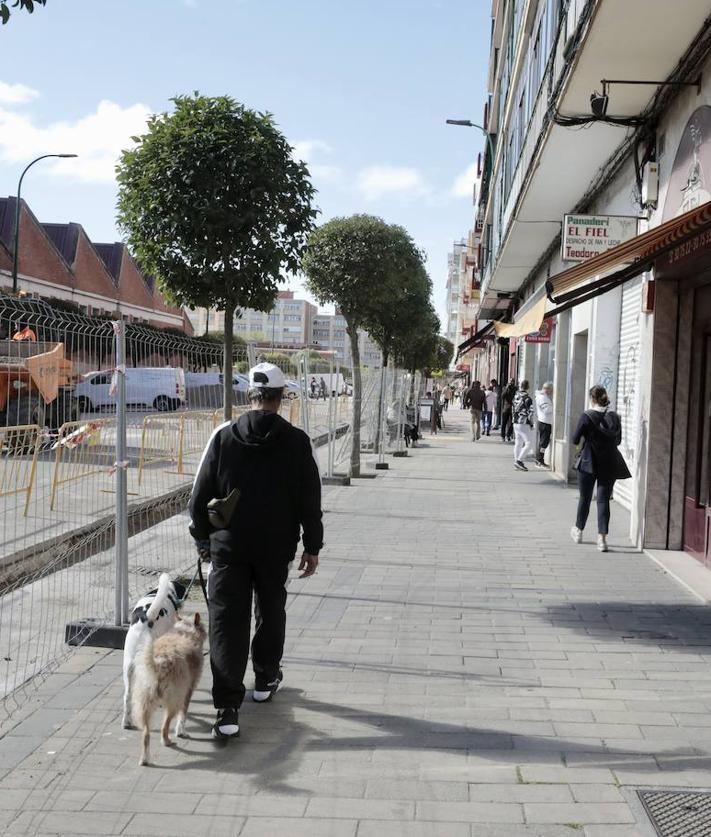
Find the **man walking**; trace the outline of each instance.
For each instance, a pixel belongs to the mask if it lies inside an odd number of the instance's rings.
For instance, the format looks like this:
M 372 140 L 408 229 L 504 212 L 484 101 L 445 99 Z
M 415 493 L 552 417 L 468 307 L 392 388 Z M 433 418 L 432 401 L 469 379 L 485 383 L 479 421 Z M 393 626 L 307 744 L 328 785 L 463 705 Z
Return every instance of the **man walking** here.
M 513 402 L 516 391 L 516 384 L 512 378 L 505 388 L 502 394 L 501 421 L 501 439 L 505 442 L 510 442 L 513 436 L 512 417 Z
M 252 601 L 254 594 L 256 626 L 251 648 L 255 682 L 253 698 L 258 703 L 269 701 L 282 682 L 281 662 L 286 627 L 286 582 L 302 528 L 304 549 L 299 566 L 303 579 L 316 573 L 323 536 L 320 475 L 309 437 L 278 415 L 286 381 L 279 367 L 263 362 L 250 370 L 248 398 L 252 409 L 236 420 L 220 425 L 211 436 L 200 461 L 189 504 L 192 521 L 190 531 L 202 556 L 208 555 L 212 565 L 208 580 L 210 647 L 213 687 L 212 694 L 217 716 L 212 732 L 214 738 L 229 738 L 239 735 L 238 711 L 245 695 L 244 677 L 248 660 Z M 212 499 L 222 499 L 222 518 L 217 529 L 212 523 L 207 507 Z
M 529 471 L 522 460 L 533 453 L 534 437 L 533 417 L 534 409 L 532 400 L 528 392 L 529 386 L 529 381 L 525 379 L 520 382 L 519 389 L 514 397 L 513 402 L 512 416 L 515 440 L 514 449 L 514 468 L 523 471 Z
M 546 468 L 545 459 L 545 452 L 549 445 L 551 438 L 553 415 L 553 403 L 552 399 L 553 385 L 551 382 L 545 382 L 540 391 L 536 392 L 535 398 L 538 428 L 538 437 L 537 454 L 535 463 L 537 467 Z
M 486 407 L 483 416 L 483 434 L 490 437 L 494 414 L 496 410 L 498 397 L 492 385 L 485 393 Z
M 474 381 L 465 396 L 465 407 L 469 407 L 471 414 L 471 419 L 472 441 L 475 442 L 481 438 L 481 417 L 486 408 L 486 396 L 479 381 Z

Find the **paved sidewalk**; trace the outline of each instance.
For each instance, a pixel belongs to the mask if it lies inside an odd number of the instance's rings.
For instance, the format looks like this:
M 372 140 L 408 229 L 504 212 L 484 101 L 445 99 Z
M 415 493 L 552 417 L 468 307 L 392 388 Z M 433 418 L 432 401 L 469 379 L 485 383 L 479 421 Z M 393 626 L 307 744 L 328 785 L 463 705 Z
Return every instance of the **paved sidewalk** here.
M 270 705 L 244 704 L 242 739 L 220 747 L 208 739 L 212 716 L 207 672 L 187 723 L 191 738 L 172 750 L 154 746 L 155 767 L 138 768 L 139 736 L 120 729 L 120 654 L 81 649 L 60 672 L 44 684 L 22 723 L 0 741 L 0 826 L 7 835 L 218 835 L 312 837 L 564 835 L 590 837 L 627 837 L 652 833 L 637 805 L 633 789 L 639 786 L 711 787 L 711 640 L 708 610 L 647 558 L 626 546 L 624 512 L 613 512 L 612 553 L 598 555 L 591 538 L 575 547 L 568 536 L 576 497 L 544 472 L 514 472 L 510 447 L 491 437 L 473 445 L 468 439 L 466 413 L 446 413 L 447 429 L 373 479 L 326 490 L 326 541 L 321 572 L 313 580 L 292 582 L 284 688 Z

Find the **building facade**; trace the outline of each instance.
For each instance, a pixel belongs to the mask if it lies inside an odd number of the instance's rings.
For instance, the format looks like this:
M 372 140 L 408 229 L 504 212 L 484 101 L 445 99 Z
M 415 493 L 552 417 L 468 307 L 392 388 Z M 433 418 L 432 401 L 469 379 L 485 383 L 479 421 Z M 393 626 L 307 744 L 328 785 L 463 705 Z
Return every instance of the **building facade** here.
M 20 244 L 18 258 L 18 289 L 34 297 L 50 300 L 55 299 L 73 303 L 83 314 L 120 316 L 126 321 L 175 328 L 192 335 L 192 324 L 184 311 L 169 304 L 157 288 L 154 281 L 141 272 L 123 243 L 93 243 L 79 223 L 41 223 L 22 200 L 20 216 Z M 0 198 L 0 286 L 7 291 L 12 291 L 12 254 L 14 239 L 16 198 Z
M 311 346 L 315 350 L 334 352 L 336 362 L 347 367 L 351 367 L 351 350 L 344 317 L 338 311 L 334 314 L 320 313 L 315 305 L 305 300 L 296 298 L 293 291 L 280 291 L 271 312 L 267 313 L 244 308 L 234 322 L 235 334 L 246 341 L 282 348 Z M 190 312 L 196 333 L 205 334 L 206 326 L 210 332 L 224 331 L 224 312 L 213 310 L 197 309 Z M 361 365 L 368 367 L 380 367 L 381 351 L 367 333 L 361 330 L 359 334 L 359 345 Z
M 248 342 L 267 343 L 282 346 L 304 346 L 310 342 L 317 307 L 308 301 L 294 298 L 294 291 L 280 291 L 271 312 L 263 312 L 250 309 L 242 309 L 234 322 L 234 333 Z M 197 309 L 190 313 L 197 333 L 202 334 L 206 329 L 212 332 L 224 331 L 224 311 Z
M 623 424 L 622 452 L 634 478 L 617 484 L 614 497 L 630 511 L 630 537 L 640 548 L 683 549 L 711 563 L 711 289 L 711 211 L 703 208 L 711 199 L 711 65 L 711 32 L 708 2 L 690 0 L 676 7 L 671 27 L 668 2 L 593 0 L 497 1 L 492 4 L 492 43 L 485 122 L 494 155 L 487 148 L 479 207 L 482 235 L 477 369 L 499 369 L 499 377 L 528 378 L 536 388 L 549 379 L 555 384 L 555 414 L 551 466 L 561 479 L 572 480 L 575 451 L 570 439 L 592 384 L 604 384 Z M 674 85 L 607 83 L 605 79 L 674 81 Z M 644 49 L 627 49 L 640 35 L 644 18 Z

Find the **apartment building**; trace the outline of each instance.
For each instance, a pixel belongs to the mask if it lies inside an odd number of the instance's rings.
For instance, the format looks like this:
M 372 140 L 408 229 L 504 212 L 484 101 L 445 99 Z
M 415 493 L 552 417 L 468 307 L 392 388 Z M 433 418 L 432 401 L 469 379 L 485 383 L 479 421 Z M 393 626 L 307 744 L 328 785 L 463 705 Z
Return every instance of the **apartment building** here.
M 272 311 L 268 313 L 244 308 L 234 324 L 235 334 L 247 341 L 283 348 L 311 346 L 316 350 L 333 351 L 337 362 L 345 366 L 351 366 L 350 340 L 347 334 L 345 320 L 340 313 L 331 314 L 318 312 L 318 307 L 304 299 L 297 299 L 293 291 L 280 291 Z M 214 310 L 196 309 L 189 312 L 197 334 L 204 334 L 207 326 L 211 332 L 224 331 L 224 312 Z M 365 331 L 359 331 L 359 346 L 362 366 L 380 367 L 381 351 Z
M 338 363 L 348 367 L 352 364 L 350 338 L 346 331 L 346 323 L 344 317 L 338 311 L 334 314 L 319 313 L 314 319 L 312 335 L 313 348 L 334 351 Z M 377 345 L 364 330 L 360 330 L 358 334 L 360 359 L 361 365 L 371 368 L 379 368 L 381 363 L 381 352 Z
M 484 121 L 488 134 L 477 217 L 482 231 L 479 330 L 459 346 L 464 352 L 478 345 L 477 374 L 499 369 L 499 377 L 527 377 L 536 387 L 548 379 L 555 383 L 555 413 L 551 465 L 564 481 L 574 477 L 571 432 L 593 384 L 604 384 L 623 423 L 622 452 L 634 477 L 615 486 L 615 498 L 630 510 L 630 536 L 638 545 L 653 549 L 683 549 L 711 564 L 711 246 L 711 21 L 708 0 L 688 0 L 671 8 L 667 0 L 527 0 L 493 0 L 490 67 Z
M 295 298 L 293 291 L 280 291 L 271 312 L 263 312 L 250 309 L 242 309 L 239 316 L 235 318 L 234 333 L 248 342 L 265 343 L 286 347 L 293 346 L 301 347 L 311 342 L 313 322 L 318 310 L 316 306 L 305 300 Z M 224 312 L 212 309 L 208 312 L 204 309 L 196 309 L 190 313 L 197 333 L 204 333 L 207 325 L 210 332 L 224 331 Z

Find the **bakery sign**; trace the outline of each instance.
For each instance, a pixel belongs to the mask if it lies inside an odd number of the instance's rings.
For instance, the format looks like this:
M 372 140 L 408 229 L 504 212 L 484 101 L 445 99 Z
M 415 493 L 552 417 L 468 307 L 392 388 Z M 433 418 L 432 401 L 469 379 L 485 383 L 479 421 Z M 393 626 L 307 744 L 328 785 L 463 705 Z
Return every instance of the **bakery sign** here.
M 637 235 L 638 229 L 638 218 L 631 216 L 601 215 L 583 215 L 572 214 L 563 216 L 562 257 L 564 261 L 581 262 L 600 254 Z

